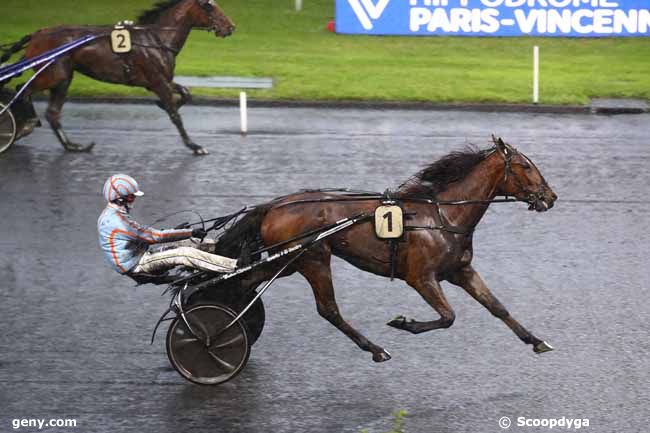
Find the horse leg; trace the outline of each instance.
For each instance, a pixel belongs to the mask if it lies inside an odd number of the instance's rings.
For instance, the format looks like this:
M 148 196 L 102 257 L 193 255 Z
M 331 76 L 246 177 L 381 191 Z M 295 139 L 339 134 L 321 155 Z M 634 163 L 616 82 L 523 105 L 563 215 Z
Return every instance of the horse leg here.
M 166 82 L 162 82 L 155 87 L 150 89 L 152 91 L 160 98 L 159 106 L 166 111 L 179 132 L 185 145 L 193 151 L 195 155 L 207 155 L 208 151 L 201 146 L 195 143 L 191 140 L 184 127 L 181 116 L 178 112 L 178 108 L 173 99 L 173 85 Z
M 477 272 L 469 265 L 452 274 L 448 279 L 450 282 L 461 287 L 476 300 L 489 310 L 491 314 L 500 319 L 526 344 L 531 344 L 535 353 L 541 353 L 553 350 L 552 346 L 536 337 L 522 326 L 511 316 L 507 310 L 491 292 Z
M 388 326 L 408 331 L 414 334 L 425 332 L 436 329 L 447 328 L 451 327 L 455 320 L 455 314 L 445 297 L 441 287 L 434 274 L 427 277 L 422 277 L 411 282 L 407 281 L 441 317 L 437 320 L 421 322 L 409 319 L 403 316 L 399 316 L 387 323 Z
M 48 107 L 46 113 L 46 118 L 50 126 L 60 142 L 67 151 L 80 152 L 88 152 L 96 145 L 92 142 L 87 145 L 78 144 L 70 141 L 64 131 L 60 122 L 61 113 L 71 81 L 70 79 L 61 81 L 54 86 L 50 88 L 50 94 Z
M 186 87 L 176 83 L 171 83 L 174 87 L 175 92 L 179 94 L 180 95 L 180 99 L 177 103 L 177 109 L 179 109 L 184 105 L 187 103 L 192 101 L 192 96 L 189 89 Z
M 14 104 L 12 111 L 17 114 L 16 119 L 20 118 L 23 125 L 16 137 L 22 137 L 30 134 L 37 127 L 42 126 L 40 119 L 35 110 L 32 100 L 31 92 L 29 88 L 23 89 L 26 84 L 20 84 L 16 86 L 16 93 L 23 91 L 22 95 Z
M 391 357 L 390 354 L 382 348 L 370 342 L 367 338 L 357 331 L 348 323 L 342 317 L 335 299 L 334 289 L 332 283 L 329 252 L 325 252 L 317 256 L 305 259 L 299 269 L 299 271 L 307 280 L 311 286 L 315 297 L 318 313 L 347 336 L 358 345 L 361 349 L 372 353 L 373 361 L 378 362 L 388 361 Z

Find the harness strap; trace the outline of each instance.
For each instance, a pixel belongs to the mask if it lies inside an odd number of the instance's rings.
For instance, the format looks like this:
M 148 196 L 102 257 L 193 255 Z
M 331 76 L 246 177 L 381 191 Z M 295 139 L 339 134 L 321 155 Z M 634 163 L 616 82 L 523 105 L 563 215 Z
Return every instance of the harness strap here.
M 300 234 L 288 239 L 269 246 L 265 247 L 254 252 L 250 255 L 254 256 L 282 246 L 301 239 L 326 231 L 339 225 L 339 222 L 336 222 L 329 225 L 317 228 Z M 374 216 L 370 213 L 365 213 L 357 218 L 356 224 L 368 221 Z
M 453 234 L 464 235 L 468 235 L 473 233 L 474 229 L 472 228 L 468 230 L 462 230 L 457 228 L 437 225 L 433 226 L 431 224 L 427 226 L 406 226 L 403 228 L 407 231 L 428 230 L 434 230 L 445 231 Z

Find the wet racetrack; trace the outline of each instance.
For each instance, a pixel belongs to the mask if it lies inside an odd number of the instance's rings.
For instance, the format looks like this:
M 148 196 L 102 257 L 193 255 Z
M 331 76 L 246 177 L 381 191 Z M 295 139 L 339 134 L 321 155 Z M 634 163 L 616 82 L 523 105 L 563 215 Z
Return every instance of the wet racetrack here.
M 548 428 L 516 427 L 516 418 L 589 418 L 588 432 L 645 432 L 650 402 L 650 350 L 649 253 L 650 115 L 606 116 L 451 112 L 289 109 L 251 109 L 249 136 L 239 137 L 236 108 L 186 107 L 182 112 L 190 134 L 212 152 L 209 157 L 195 158 L 185 149 L 162 111 L 152 106 L 68 105 L 63 119 L 72 139 L 98 142 L 92 154 L 65 154 L 48 128 L 41 128 L 0 157 L 0 316 L 0 431 L 11 431 L 12 418 L 77 418 L 77 429 L 51 428 L 50 432 L 358 432 L 365 427 L 374 433 L 390 430 L 392 411 L 406 409 L 406 432 L 473 433 L 501 431 L 497 422 L 503 415 L 513 419 L 513 432 L 538 432 Z M 472 142 L 483 146 L 494 131 L 532 158 L 560 197 L 554 209 L 544 214 L 528 212 L 523 204 L 493 205 L 476 231 L 474 266 L 515 318 L 558 350 L 539 356 L 458 287 L 443 286 L 458 318 L 452 328 L 413 336 L 384 325 L 398 313 L 426 321 L 438 317 L 407 284 L 372 276 L 336 259 L 332 266 L 341 314 L 370 339 L 390 351 L 394 359 L 380 365 L 317 314 L 309 285 L 299 275 L 278 281 L 264 297 L 268 322 L 245 370 L 235 380 L 218 387 L 200 387 L 185 381 L 168 365 L 162 332 L 152 347 L 148 344 L 150 332 L 168 300 L 159 296 L 162 287 L 138 286 L 105 266 L 97 243 L 96 220 L 102 208 L 100 189 L 107 176 L 119 171 L 135 175 L 146 194 L 133 212 L 138 220 L 147 223 L 175 210 L 194 209 L 209 218 L 303 188 L 348 187 L 381 191 L 395 186 L 435 158 Z M 192 216 L 170 218 L 168 227 Z

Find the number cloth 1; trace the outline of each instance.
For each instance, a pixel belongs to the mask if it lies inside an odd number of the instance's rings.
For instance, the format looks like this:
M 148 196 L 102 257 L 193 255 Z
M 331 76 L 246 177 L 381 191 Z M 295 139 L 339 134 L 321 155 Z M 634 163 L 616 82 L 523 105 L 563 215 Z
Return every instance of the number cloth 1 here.
M 379 206 L 375 212 L 375 231 L 377 236 L 382 239 L 393 239 L 401 237 L 403 234 L 403 214 L 402 209 L 398 206 Z

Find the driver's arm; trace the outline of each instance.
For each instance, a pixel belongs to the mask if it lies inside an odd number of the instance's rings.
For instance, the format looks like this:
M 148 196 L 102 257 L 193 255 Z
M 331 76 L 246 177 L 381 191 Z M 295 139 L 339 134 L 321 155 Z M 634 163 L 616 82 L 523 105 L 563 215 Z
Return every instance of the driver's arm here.
M 141 225 L 128 216 L 125 216 L 119 215 L 124 221 L 135 233 L 138 239 L 150 244 L 173 242 L 190 238 L 192 235 L 193 229 L 179 229 L 159 230 L 154 228 Z

